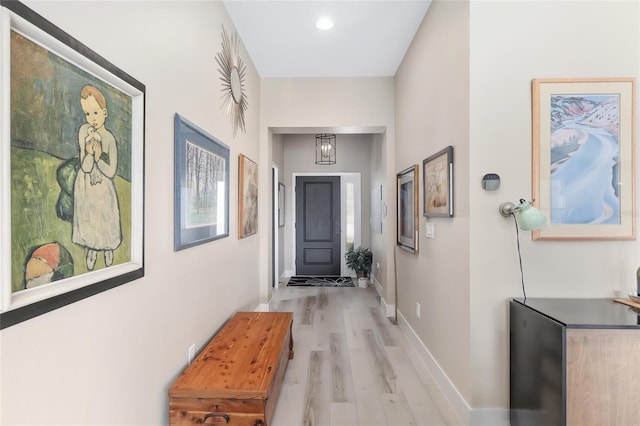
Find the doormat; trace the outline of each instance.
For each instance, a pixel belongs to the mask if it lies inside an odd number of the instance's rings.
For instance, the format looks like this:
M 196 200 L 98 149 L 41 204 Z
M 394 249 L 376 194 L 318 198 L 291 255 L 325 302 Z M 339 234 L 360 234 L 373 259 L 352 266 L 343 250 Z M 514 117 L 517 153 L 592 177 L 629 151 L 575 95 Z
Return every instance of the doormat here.
M 339 287 L 355 287 L 352 277 L 338 276 L 292 276 L 289 280 L 287 286 L 316 286 Z

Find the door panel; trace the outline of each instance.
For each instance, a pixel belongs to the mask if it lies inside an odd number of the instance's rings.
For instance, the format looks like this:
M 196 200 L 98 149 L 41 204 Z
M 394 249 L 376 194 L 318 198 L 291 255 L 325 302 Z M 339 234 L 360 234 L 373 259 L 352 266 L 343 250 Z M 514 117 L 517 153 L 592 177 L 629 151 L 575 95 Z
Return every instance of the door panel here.
M 296 180 L 296 274 L 301 275 L 340 275 L 341 255 L 340 247 L 341 235 L 340 210 L 340 176 L 298 176 Z

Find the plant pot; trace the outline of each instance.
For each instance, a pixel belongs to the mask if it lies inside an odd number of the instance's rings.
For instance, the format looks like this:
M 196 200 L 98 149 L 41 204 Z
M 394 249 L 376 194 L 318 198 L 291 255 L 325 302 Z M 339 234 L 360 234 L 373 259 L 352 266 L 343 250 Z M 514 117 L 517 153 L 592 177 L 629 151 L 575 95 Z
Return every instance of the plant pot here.
M 368 281 L 366 277 L 359 277 L 358 280 L 358 286 L 361 288 L 366 288 L 367 286 L 367 281 Z

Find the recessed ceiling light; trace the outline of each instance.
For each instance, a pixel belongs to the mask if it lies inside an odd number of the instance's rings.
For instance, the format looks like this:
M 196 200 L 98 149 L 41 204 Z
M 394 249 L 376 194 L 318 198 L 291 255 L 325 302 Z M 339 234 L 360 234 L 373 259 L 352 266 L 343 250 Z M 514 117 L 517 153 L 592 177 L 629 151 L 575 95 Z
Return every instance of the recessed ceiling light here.
M 330 18 L 326 17 L 321 17 L 316 21 L 315 25 L 317 29 L 325 31 L 331 29 L 334 25 L 333 21 Z

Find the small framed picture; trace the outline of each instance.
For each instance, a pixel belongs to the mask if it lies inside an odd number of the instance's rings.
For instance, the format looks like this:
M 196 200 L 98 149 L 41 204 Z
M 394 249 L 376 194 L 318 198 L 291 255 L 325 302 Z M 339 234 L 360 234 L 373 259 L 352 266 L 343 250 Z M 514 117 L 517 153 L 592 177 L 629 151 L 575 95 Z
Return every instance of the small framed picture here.
M 453 146 L 448 146 L 431 156 L 423 160 L 423 215 L 426 217 L 453 217 L 454 213 L 453 204 Z
M 238 210 L 239 218 L 238 222 L 239 228 L 239 238 L 244 238 L 256 234 L 258 225 L 258 167 L 256 163 L 241 153 L 239 156 L 239 195 L 238 193 L 239 206 Z
M 418 170 L 419 166 L 417 164 L 408 168 L 397 174 L 397 245 L 406 250 L 416 254 L 418 253 L 418 223 L 419 207 L 418 209 L 419 187 L 417 177 L 419 172 Z

